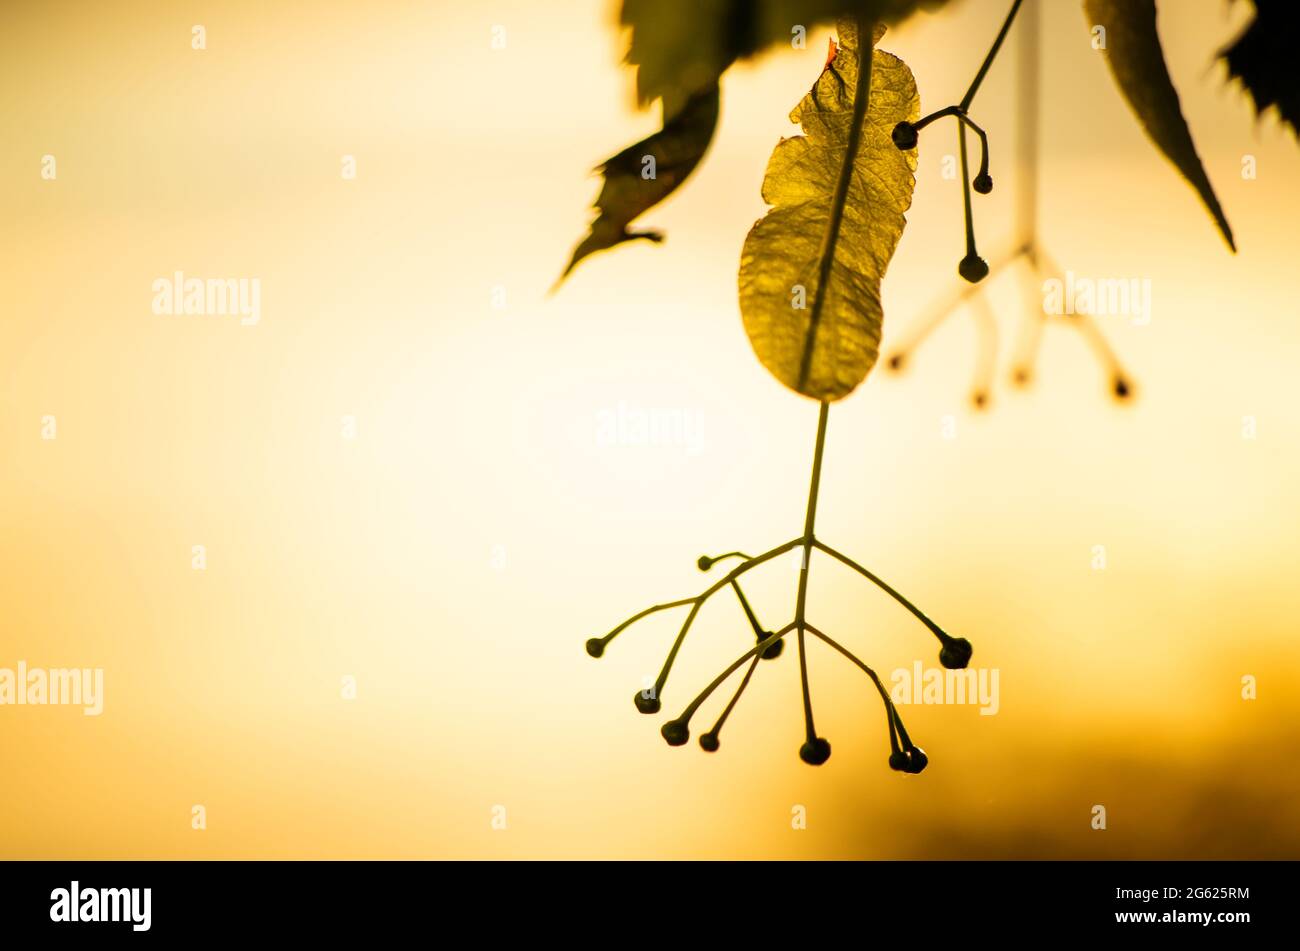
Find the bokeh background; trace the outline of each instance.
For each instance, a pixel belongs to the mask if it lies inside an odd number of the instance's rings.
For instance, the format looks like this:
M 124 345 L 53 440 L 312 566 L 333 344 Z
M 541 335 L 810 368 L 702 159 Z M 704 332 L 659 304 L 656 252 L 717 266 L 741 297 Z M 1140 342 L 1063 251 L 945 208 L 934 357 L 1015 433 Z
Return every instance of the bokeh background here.
M 1043 0 L 1041 232 L 1056 259 L 1079 275 L 1150 278 L 1152 322 L 1102 321 L 1139 387 L 1135 404 L 1120 407 L 1078 335 L 1049 330 L 1033 388 L 1010 388 L 1005 355 L 988 413 L 967 400 L 977 341 L 969 313 L 954 315 L 900 377 L 878 371 L 831 415 L 818 530 L 976 645 L 974 664 L 1000 670 L 1001 712 L 985 718 L 972 706 L 911 706 L 902 714 L 933 762 L 921 778 L 890 773 L 879 701 L 860 673 L 814 643 L 809 657 L 816 713 L 835 755 L 819 770 L 797 760 L 802 728 L 794 652 L 761 669 L 714 755 L 664 745 L 657 728 L 750 641 L 742 614 L 723 596 L 706 607 L 669 680 L 663 717 L 639 717 L 629 699 L 666 653 L 677 623 L 663 616 L 628 631 L 598 663 L 582 644 L 642 606 L 700 591 L 699 553 L 770 547 L 800 531 L 817 410 L 760 368 L 740 327 L 734 275 L 769 153 L 823 62 L 830 29 L 729 72 L 715 147 L 687 186 L 644 220 L 669 236 L 590 259 L 554 296 L 547 293 L 588 219 L 595 163 L 653 129 L 657 116 L 635 112 L 612 2 L 47 2 L 0 7 L 0 187 L 4 316 L 0 341 L 0 665 L 104 667 L 105 713 L 96 719 L 64 707 L 0 707 L 0 857 L 785 857 L 1292 857 L 1300 856 L 1297 485 L 1300 481 L 1299 325 L 1295 289 L 1300 147 L 1271 121 L 1258 122 L 1212 56 L 1246 21 L 1248 5 L 1198 0 L 1163 5 L 1160 25 L 1185 112 L 1242 250 L 1230 256 L 1192 192 L 1145 140 L 1093 49 L 1079 3 Z M 915 206 L 885 289 L 887 347 L 953 282 L 962 246 L 959 184 L 940 174 L 954 136 L 946 127 L 922 139 Z M 936 661 L 933 638 L 894 603 L 825 559 L 813 563 L 810 617 L 882 671 Z M 960 98 L 1006 11 L 1002 0 L 961 0 L 890 33 L 881 44 L 912 65 L 926 111 Z M 1011 43 L 981 91 L 974 114 L 992 136 L 995 193 L 976 205 L 985 248 L 1011 237 L 1017 44 Z M 178 269 L 195 276 L 261 278 L 262 321 L 153 315 L 151 282 Z M 617 410 L 690 414 L 700 438 L 611 446 L 598 425 Z M 782 562 L 750 576 L 755 609 L 773 626 L 790 614 L 796 573 Z M 1005 352 L 1030 300 L 1010 277 L 990 286 Z M 57 180 L 41 180 L 42 155 L 57 157 Z M 1258 678 L 1258 699 L 1241 699 L 1242 676 Z M 191 50 L 192 25 L 206 27 L 207 50 Z M 57 416 L 57 440 L 40 438 L 44 415 Z M 206 806 L 207 830 L 191 829 L 193 805 Z M 208 548 L 207 570 L 190 568 L 196 544 Z M 1095 804 L 1108 811 L 1106 831 L 1090 828 Z

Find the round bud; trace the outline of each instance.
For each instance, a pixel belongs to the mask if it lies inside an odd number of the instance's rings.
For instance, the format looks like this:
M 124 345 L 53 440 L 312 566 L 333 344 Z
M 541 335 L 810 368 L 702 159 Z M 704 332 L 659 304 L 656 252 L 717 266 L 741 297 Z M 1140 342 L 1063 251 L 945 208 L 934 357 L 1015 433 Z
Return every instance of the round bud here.
M 709 571 L 713 564 L 713 559 L 706 555 L 701 555 L 697 562 L 697 566 L 701 572 L 705 572 Z
M 892 355 L 888 359 L 888 368 L 894 371 L 898 371 L 903 368 L 905 361 L 905 356 L 901 353 Z
M 918 747 L 913 747 L 907 754 L 909 760 L 909 764 L 905 771 L 912 774 L 919 774 L 925 769 L 929 762 L 928 758 L 922 749 Z
M 819 737 L 804 743 L 801 747 L 799 753 L 801 759 L 810 765 L 818 766 L 823 764 L 829 759 L 831 752 L 831 747 L 828 741 Z
M 909 766 L 909 760 L 907 754 L 900 750 L 895 750 L 890 756 L 888 761 L 890 768 L 896 771 L 907 771 Z
M 699 744 L 701 748 L 708 752 L 715 752 L 719 749 L 720 741 L 718 737 L 715 733 L 710 732 L 701 735 L 699 738 Z
M 670 720 L 661 727 L 661 734 L 670 746 L 683 746 L 689 739 L 690 734 L 688 724 L 680 720 Z
M 586 651 L 592 658 L 598 658 L 602 656 L 605 648 L 605 643 L 602 639 L 596 638 L 591 638 L 585 643 Z
M 1025 367 L 1019 367 L 1014 370 L 1012 379 L 1015 384 L 1022 386 L 1028 385 L 1031 382 L 1032 374 L 1031 370 Z
M 910 122 L 902 121 L 897 124 L 892 131 L 891 136 L 894 143 L 898 149 L 906 151 L 917 147 L 918 141 L 918 131 Z
M 1121 400 L 1126 399 L 1131 395 L 1131 386 L 1125 378 L 1121 377 L 1116 377 L 1113 383 L 1113 391 L 1115 396 Z
M 661 706 L 660 702 L 655 696 L 649 695 L 643 690 L 638 690 L 634 696 L 634 704 L 640 713 L 650 715 L 657 714 L 660 710 Z
M 989 274 L 989 266 L 984 259 L 975 254 L 969 254 L 960 261 L 958 271 L 961 277 L 972 284 L 977 283 L 984 279 Z
M 780 656 L 784 647 L 784 640 L 777 640 L 762 651 L 760 656 L 765 660 L 773 660 Z
M 973 648 L 969 640 L 962 638 L 950 638 L 941 649 L 939 657 L 942 666 L 948 669 L 963 669 L 967 667 L 973 654 Z
M 972 403 L 976 409 L 982 409 L 986 408 L 988 401 L 988 394 L 983 391 L 977 391 L 972 394 Z
M 981 194 L 989 194 L 993 188 L 993 181 L 990 175 L 985 173 L 976 176 L 973 182 L 973 187 L 975 191 Z

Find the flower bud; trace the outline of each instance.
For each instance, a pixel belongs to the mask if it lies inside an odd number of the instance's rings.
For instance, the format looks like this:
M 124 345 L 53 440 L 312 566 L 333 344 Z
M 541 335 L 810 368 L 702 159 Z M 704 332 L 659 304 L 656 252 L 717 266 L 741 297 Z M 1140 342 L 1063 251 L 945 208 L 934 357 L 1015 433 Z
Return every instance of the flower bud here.
M 895 126 L 891 134 L 892 139 L 897 148 L 904 151 L 916 148 L 918 143 L 918 131 L 912 123 L 903 120 Z
M 683 746 L 690 739 L 689 727 L 686 722 L 679 720 L 670 720 L 661 727 L 661 734 L 670 746 Z
M 985 260 L 976 254 L 967 254 L 959 264 L 958 271 L 961 277 L 972 284 L 978 283 L 989 274 L 989 266 Z
M 819 737 L 804 743 L 801 747 L 799 753 L 801 759 L 810 765 L 818 766 L 823 764 L 829 759 L 831 752 L 831 747 L 828 741 Z
M 973 654 L 973 648 L 969 640 L 962 638 L 949 638 L 942 647 L 939 656 L 941 665 L 948 669 L 963 669 L 967 667 Z

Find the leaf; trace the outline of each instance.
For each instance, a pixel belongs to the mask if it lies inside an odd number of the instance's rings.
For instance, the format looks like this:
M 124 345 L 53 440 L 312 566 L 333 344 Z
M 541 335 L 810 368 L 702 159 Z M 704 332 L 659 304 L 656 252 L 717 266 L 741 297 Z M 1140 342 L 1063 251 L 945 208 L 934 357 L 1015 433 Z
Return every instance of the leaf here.
M 662 98 L 665 121 L 662 131 L 626 149 L 596 168 L 606 179 L 595 205 L 598 215 L 555 286 L 562 282 L 581 260 L 591 254 L 633 239 L 664 240 L 660 231 L 629 231 L 631 222 L 673 192 L 698 164 L 709 146 L 719 117 L 719 78 L 735 59 L 752 55 L 771 43 L 793 40 L 796 26 L 806 29 L 843 11 L 863 11 L 867 18 L 897 22 L 921 7 L 937 7 L 949 0 L 624 0 L 621 21 L 633 31 L 627 61 L 637 67 L 638 100 L 643 106 Z M 647 155 L 655 157 L 655 178 L 645 178 L 643 162 Z
M 1220 54 L 1233 78 L 1239 79 L 1252 96 L 1256 113 L 1261 114 L 1274 105 L 1282 122 L 1290 124 L 1293 135 L 1300 136 L 1300 84 L 1297 80 L 1295 63 L 1294 0 L 1254 0 L 1256 16 L 1234 43 Z
M 883 26 L 860 55 L 857 26 L 847 19 L 838 25 L 840 46 L 809 93 L 790 114 L 806 134 L 780 140 L 769 161 L 761 193 L 772 208 L 750 231 L 743 248 L 739 277 L 740 304 L 744 326 L 760 362 L 785 385 L 816 400 L 835 401 L 850 393 L 866 376 L 877 359 L 882 319 L 880 284 L 903 230 L 915 182 L 916 152 L 897 150 L 890 137 L 896 123 L 919 118 L 920 102 L 912 72 L 899 58 L 874 48 Z
M 595 170 L 604 176 L 604 183 L 594 205 L 598 213 L 587 235 L 576 247 L 568 265 L 557 283 L 562 282 L 583 258 L 626 241 L 642 238 L 658 242 L 663 240 L 663 234 L 653 231 L 629 231 L 631 222 L 673 192 L 700 162 L 709 145 L 718 121 L 720 92 L 716 84 L 691 96 L 674 114 L 665 103 L 666 122 L 663 129 L 610 158 Z
M 1155 0 L 1084 0 L 1085 12 L 1091 24 L 1105 27 L 1106 48 L 1104 55 L 1118 86 L 1151 139 L 1197 191 L 1231 249 L 1236 250 L 1231 230 L 1199 157 L 1180 107 L 1179 97 L 1168 72 L 1156 26 Z
M 806 35 L 816 24 L 853 16 L 865 21 L 900 22 L 921 6 L 936 7 L 948 0 L 623 0 L 621 22 L 632 29 L 627 62 L 637 67 L 637 100 L 645 106 L 658 97 L 675 94 L 682 97 L 713 84 L 735 60 L 749 57 L 776 43 L 792 43 L 796 27 L 803 27 Z

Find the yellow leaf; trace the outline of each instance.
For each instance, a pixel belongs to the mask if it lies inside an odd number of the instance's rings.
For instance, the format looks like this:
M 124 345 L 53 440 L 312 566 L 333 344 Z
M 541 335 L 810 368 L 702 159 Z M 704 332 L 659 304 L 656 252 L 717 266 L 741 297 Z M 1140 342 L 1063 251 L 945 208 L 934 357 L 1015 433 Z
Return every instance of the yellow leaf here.
M 882 319 L 880 284 L 903 230 L 915 183 L 916 151 L 899 151 L 890 137 L 896 123 L 920 118 L 919 95 L 910 69 L 897 57 L 874 48 L 883 27 L 859 50 L 859 30 L 852 20 L 839 21 L 839 48 L 811 90 L 790 115 L 806 134 L 780 140 L 769 162 L 761 193 L 772 209 L 751 229 L 744 246 L 739 276 L 740 307 L 745 328 L 759 361 L 785 385 L 816 400 L 835 401 L 847 395 L 865 378 L 877 359 Z

